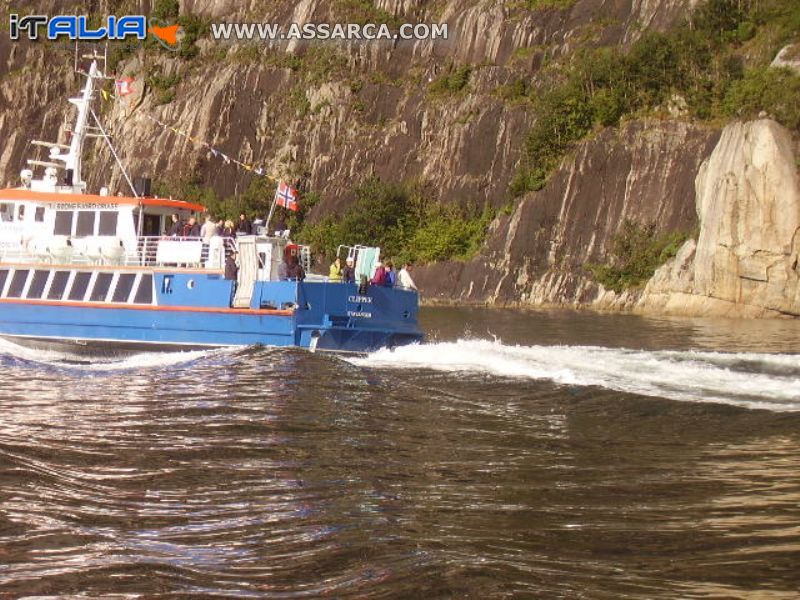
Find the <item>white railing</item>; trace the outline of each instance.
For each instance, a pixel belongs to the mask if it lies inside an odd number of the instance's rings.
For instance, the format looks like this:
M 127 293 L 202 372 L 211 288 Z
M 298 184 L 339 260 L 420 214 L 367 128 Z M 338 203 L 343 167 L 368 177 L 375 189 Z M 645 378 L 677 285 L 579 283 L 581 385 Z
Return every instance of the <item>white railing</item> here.
M 51 236 L 46 239 L 34 239 L 21 246 L 0 248 L 0 261 L 5 262 L 90 265 L 139 266 L 172 266 L 218 269 L 224 268 L 226 256 L 236 248 L 236 240 L 231 238 L 213 237 L 207 245 L 199 238 L 166 237 L 158 236 L 137 238 L 135 246 L 129 241 L 107 236 L 92 236 L 72 239 L 65 236 Z

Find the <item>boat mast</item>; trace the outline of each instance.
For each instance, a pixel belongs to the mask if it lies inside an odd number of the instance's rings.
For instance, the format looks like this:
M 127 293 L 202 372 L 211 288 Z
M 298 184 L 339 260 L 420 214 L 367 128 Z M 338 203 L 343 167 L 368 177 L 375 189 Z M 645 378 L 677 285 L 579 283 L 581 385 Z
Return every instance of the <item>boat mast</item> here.
M 86 137 L 103 137 L 134 197 L 140 197 L 125 167 L 111 142 L 110 136 L 106 131 L 92 107 L 94 96 L 96 79 L 114 79 L 105 75 L 98 66 L 98 59 L 105 61 L 106 55 L 90 54 L 83 57 L 92 59 L 88 72 L 77 71 L 88 78 L 79 98 L 69 98 L 69 102 L 77 108 L 77 115 L 73 126 L 69 145 L 32 140 L 32 144 L 49 148 L 49 161 L 27 159 L 28 165 L 45 167 L 44 177 L 38 180 L 33 178 L 33 171 L 27 168 L 21 172 L 23 187 L 40 191 L 52 191 L 81 194 L 85 192 L 87 185 L 82 176 L 82 153 Z M 65 170 L 65 174 L 61 177 L 56 176 L 59 169 Z M 90 119 L 94 120 L 95 125 L 91 124 Z M 78 54 L 76 45 L 76 63 Z
M 59 158 L 64 161 L 66 169 L 72 169 L 72 180 L 68 182 L 77 191 L 83 191 L 87 185 L 82 178 L 81 168 L 82 164 L 81 156 L 86 135 L 88 119 L 90 115 L 94 88 L 94 79 L 102 76 L 97 67 L 97 61 L 93 59 L 81 97 L 77 98 L 70 98 L 69 102 L 73 104 L 78 108 L 78 112 L 74 127 L 72 131 L 72 136 L 68 153 Z

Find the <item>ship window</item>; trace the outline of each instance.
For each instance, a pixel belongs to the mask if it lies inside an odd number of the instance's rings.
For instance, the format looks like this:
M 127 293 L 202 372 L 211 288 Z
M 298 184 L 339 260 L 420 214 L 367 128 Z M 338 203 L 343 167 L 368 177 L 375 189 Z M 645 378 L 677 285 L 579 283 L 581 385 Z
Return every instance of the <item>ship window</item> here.
M 69 294 L 69 300 L 83 301 L 86 291 L 92 275 L 92 273 L 86 272 L 78 272 L 75 277 L 72 287 Z
M 35 221 L 38 222 L 42 222 L 44 221 L 44 217 L 45 209 L 44 207 L 37 207 L 35 210 Z
M 24 217 L 25 211 L 25 205 L 21 203 L 18 207 L 18 213 L 17 220 L 21 221 Z
M 27 298 L 38 299 L 42 297 L 50 272 L 42 270 L 35 270 L 32 281 L 27 293 Z
M 55 219 L 54 235 L 62 235 L 69 236 L 72 232 L 72 226 L 74 214 L 72 211 L 57 211 Z
M 8 292 L 8 297 L 15 298 L 21 297 L 23 290 L 29 274 L 29 270 L 15 270 Z
M 112 299 L 113 302 L 127 302 L 134 284 L 136 274 L 121 274 L 118 279 L 117 284 Z
M 95 283 L 90 295 L 90 301 L 99 302 L 105 301 L 105 299 L 108 293 L 113 276 L 113 273 L 99 273 L 96 278 Z
M 62 297 L 69 279 L 70 273 L 69 271 L 59 271 L 55 273 L 48 294 L 48 299 L 60 300 Z
M 12 214 L 13 210 L 11 205 L 7 203 L 2 203 L 0 206 L 0 221 L 7 222 L 12 220 Z
M 159 236 L 162 230 L 161 225 L 161 215 L 145 214 L 144 213 L 142 235 L 145 236 Z
M 134 303 L 139 304 L 152 304 L 153 294 L 152 296 L 153 276 L 150 274 L 143 274 L 140 281 L 137 291 L 134 298 Z
M 0 292 L 1 294 L 3 289 L 4 289 L 8 274 L 8 270 L 6 269 L 2 269 L 4 270 L 0 270 Z
M 92 211 L 79 211 L 78 214 L 76 230 L 76 236 L 89 236 L 94 235 L 94 229 L 96 212 Z
M 98 235 L 107 235 L 111 236 L 116 235 L 117 227 L 118 213 L 113 211 L 101 211 L 100 214 Z

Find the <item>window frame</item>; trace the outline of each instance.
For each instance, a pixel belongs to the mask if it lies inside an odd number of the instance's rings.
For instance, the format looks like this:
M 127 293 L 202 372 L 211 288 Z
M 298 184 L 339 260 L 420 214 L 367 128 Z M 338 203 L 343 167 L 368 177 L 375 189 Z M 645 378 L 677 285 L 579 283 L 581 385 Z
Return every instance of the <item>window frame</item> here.
M 131 303 L 146 306 L 153 306 L 156 295 L 154 289 L 155 279 L 152 273 L 142 273 L 137 277 L 135 292 L 134 291 L 130 297 L 131 299 Z M 149 289 L 148 293 L 150 297 L 150 302 L 139 301 L 140 293 L 143 289 L 143 284 L 145 280 L 149 281 Z
M 94 273 L 90 271 L 76 271 L 72 279 L 72 283 L 70 286 L 69 292 L 66 296 L 66 300 L 74 302 L 84 302 L 87 297 L 89 291 L 93 286 Z M 81 284 L 85 278 L 87 276 L 85 287 L 83 287 L 82 294 L 78 297 L 73 297 L 73 291 L 76 289 L 75 284 L 80 282 Z
M 16 269 L 15 267 L 10 283 L 8 287 L 6 296 L 7 298 L 22 299 L 24 298 L 28 288 L 29 282 L 33 269 L 28 268 Z M 24 279 L 22 282 L 22 286 L 17 294 L 16 291 L 12 296 L 12 290 L 17 282 L 18 278 L 18 275 L 24 273 Z
M 58 210 L 55 214 L 54 222 L 53 235 L 71 236 L 75 226 L 75 215 L 76 211 L 72 210 Z M 68 232 L 59 232 L 59 220 L 60 216 L 65 214 L 69 214 L 69 223 Z
M 38 300 L 43 299 L 46 290 L 51 276 L 52 270 L 48 269 L 34 269 L 25 295 L 26 298 Z M 37 296 L 31 296 L 31 292 L 38 280 L 40 280 L 43 273 L 45 281 L 41 284 L 41 288 Z
M 123 273 L 118 273 L 114 283 L 113 290 L 110 295 L 110 302 L 127 304 L 131 303 L 133 293 L 136 288 L 138 274 L 122 272 Z M 125 277 L 125 281 L 131 281 L 124 299 L 118 299 L 117 297 L 120 287 L 120 283 Z
M 74 225 L 73 229 L 74 231 L 74 237 L 78 238 L 95 236 L 97 229 L 97 211 L 91 210 L 78 210 Z M 81 229 L 82 225 L 87 225 L 81 221 L 85 221 L 90 218 L 91 220 L 91 226 L 88 233 L 83 233 Z
M 53 274 L 46 291 L 46 299 L 59 301 L 64 300 L 67 293 L 71 287 L 70 283 L 74 272 L 66 270 L 54 270 Z M 61 273 L 66 273 L 66 278 L 60 292 L 57 297 L 53 297 L 52 295 L 53 286 Z
M 0 278 L 0 297 L 3 296 L 8 283 L 10 281 L 9 274 L 12 270 L 11 268 L 2 268 L 0 271 L 3 275 Z
M 101 210 L 97 211 L 96 226 L 96 235 L 101 236 L 117 236 L 119 225 L 119 212 L 111 210 Z M 103 227 L 104 223 L 104 218 L 113 220 L 113 229 L 111 233 L 105 232 Z
M 105 303 L 111 290 L 112 285 L 114 282 L 114 273 L 102 272 L 95 272 L 91 289 L 86 297 L 88 302 L 92 302 Z M 102 290 L 103 286 L 105 289 L 100 297 L 96 297 L 98 290 Z

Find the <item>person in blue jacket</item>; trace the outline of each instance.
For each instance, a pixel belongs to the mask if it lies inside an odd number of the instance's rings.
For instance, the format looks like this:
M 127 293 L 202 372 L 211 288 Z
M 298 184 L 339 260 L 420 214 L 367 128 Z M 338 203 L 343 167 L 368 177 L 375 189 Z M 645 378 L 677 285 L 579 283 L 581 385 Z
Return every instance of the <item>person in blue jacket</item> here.
M 395 287 L 397 274 L 393 267 L 392 261 L 386 261 L 385 266 L 385 274 L 384 285 L 388 287 Z

